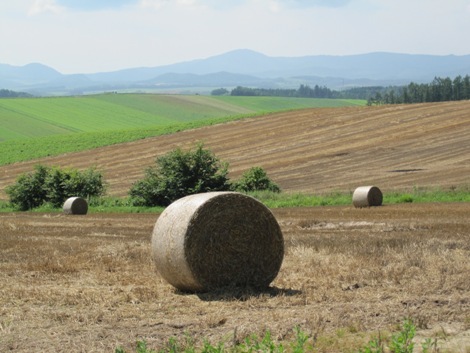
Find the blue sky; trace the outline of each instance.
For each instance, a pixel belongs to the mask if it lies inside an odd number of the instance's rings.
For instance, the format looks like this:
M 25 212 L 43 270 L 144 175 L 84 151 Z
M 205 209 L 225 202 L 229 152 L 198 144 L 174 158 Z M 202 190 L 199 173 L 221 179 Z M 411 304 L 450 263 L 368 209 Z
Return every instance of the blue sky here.
M 56 5 L 71 9 L 78 9 L 84 11 L 92 11 L 100 9 L 115 9 L 127 5 L 132 6 L 141 3 L 145 3 L 145 1 L 131 0 L 55 0 Z M 305 8 L 317 6 L 334 7 L 343 6 L 349 3 L 351 0 L 312 0 L 308 1 L 296 0 L 285 0 L 281 2 L 288 7 L 301 7 Z M 212 7 L 222 9 L 226 9 L 242 5 L 248 2 L 243 0 L 209 0 L 205 1 L 199 1 L 199 3 L 203 3 Z M 172 2 L 170 1 L 161 0 L 159 1 L 147 1 L 147 3 L 162 4 Z M 198 3 L 195 1 L 180 1 L 180 4 L 185 4 L 189 5 Z M 43 3 L 47 3 L 45 0 Z
M 62 1 L 57 0 L 56 3 L 57 5 L 62 6 L 66 8 L 73 9 L 88 11 L 92 11 L 109 8 L 118 8 L 124 5 L 131 5 L 136 3 L 136 1 L 122 0 L 78 0 L 60 0 Z
M 0 63 L 20 66 L 33 62 L 39 62 L 50 66 L 63 73 L 87 73 L 116 70 L 130 67 L 157 66 L 213 56 L 235 49 L 251 49 L 270 56 L 345 55 L 380 51 L 385 52 L 444 55 L 470 55 L 470 45 L 467 37 L 470 32 L 470 0 L 226 0 L 15 0 L 0 2 Z

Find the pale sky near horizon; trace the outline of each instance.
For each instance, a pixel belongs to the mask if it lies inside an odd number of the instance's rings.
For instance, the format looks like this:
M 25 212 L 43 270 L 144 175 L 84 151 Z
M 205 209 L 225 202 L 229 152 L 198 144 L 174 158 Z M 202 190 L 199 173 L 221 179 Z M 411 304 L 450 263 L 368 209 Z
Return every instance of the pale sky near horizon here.
M 269 56 L 348 55 L 378 52 L 443 55 L 470 55 L 470 0 L 225 0 L 0 0 L 0 63 L 18 66 L 38 62 L 49 66 L 64 74 L 104 72 L 134 67 L 152 67 L 205 58 L 237 49 L 250 49 Z

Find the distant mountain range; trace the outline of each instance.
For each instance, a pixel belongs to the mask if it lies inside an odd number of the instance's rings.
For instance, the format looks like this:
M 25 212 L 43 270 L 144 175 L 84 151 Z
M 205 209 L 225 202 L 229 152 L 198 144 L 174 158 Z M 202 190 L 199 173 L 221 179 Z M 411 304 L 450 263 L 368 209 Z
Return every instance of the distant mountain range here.
M 431 82 L 434 77 L 453 77 L 470 74 L 470 55 L 459 56 L 451 55 L 445 56 L 384 53 L 373 53 L 357 55 L 339 56 L 270 57 L 254 51 L 242 49 L 207 58 L 162 66 L 134 68 L 115 71 L 89 74 L 63 74 L 45 65 L 34 63 L 19 67 L 0 63 L 0 89 L 6 89 L 26 92 L 37 95 L 62 95 L 112 91 L 129 91 L 206 93 L 216 88 L 225 88 L 230 89 L 237 86 L 268 88 L 297 88 L 301 84 L 325 86 L 331 89 L 338 89 L 362 86 L 375 86 L 404 85 L 411 82 L 422 83 Z

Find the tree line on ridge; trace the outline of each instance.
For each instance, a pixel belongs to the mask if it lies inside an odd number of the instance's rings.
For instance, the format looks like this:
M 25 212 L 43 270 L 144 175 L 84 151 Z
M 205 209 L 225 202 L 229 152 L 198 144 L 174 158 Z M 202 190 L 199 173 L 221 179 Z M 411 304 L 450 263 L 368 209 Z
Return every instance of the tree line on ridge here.
M 368 105 L 387 104 L 400 104 L 465 100 L 470 99 L 470 75 L 463 77 L 460 75 L 452 79 L 448 77 L 445 78 L 435 77 L 431 83 L 422 83 L 420 84 L 412 82 L 406 86 L 390 86 L 386 87 L 380 86 L 356 87 L 339 91 L 316 85 L 313 88 L 308 85 L 301 84 L 298 89 L 261 88 L 253 88 L 238 86 L 230 91 L 223 88 L 215 89 L 210 93 L 213 95 L 250 96 L 296 97 L 303 98 L 357 99 L 363 99 L 368 101 Z

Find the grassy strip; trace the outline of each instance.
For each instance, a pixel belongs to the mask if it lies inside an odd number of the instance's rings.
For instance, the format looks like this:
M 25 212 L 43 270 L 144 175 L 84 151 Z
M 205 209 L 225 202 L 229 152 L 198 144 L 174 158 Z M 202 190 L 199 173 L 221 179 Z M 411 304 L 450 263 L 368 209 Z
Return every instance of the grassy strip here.
M 322 195 L 311 195 L 299 193 L 292 194 L 288 193 L 276 193 L 263 191 L 250 193 L 249 195 L 255 197 L 270 209 L 281 208 L 331 206 L 352 205 L 352 192 L 348 193 L 342 193 L 338 192 Z M 434 189 L 424 189 L 416 188 L 410 192 L 399 192 L 385 193 L 383 203 L 385 205 L 409 203 L 431 203 L 470 202 L 470 186 L 463 186 L 446 190 L 438 188 Z M 95 199 L 89 201 L 89 213 L 160 213 L 165 209 L 162 207 L 140 207 L 132 206 L 128 198 L 103 197 Z M 48 205 L 45 205 L 33 210 L 33 212 L 59 212 L 63 210 L 55 209 Z M 0 200 L 0 212 L 11 212 L 15 211 L 8 202 Z
M 269 106 L 269 110 L 274 110 L 276 111 L 290 109 L 296 109 L 328 107 L 365 106 L 367 104 L 366 100 L 329 99 L 325 98 L 308 98 L 286 97 L 272 97 L 258 96 L 254 97 L 246 96 L 218 96 L 213 98 L 232 104 L 257 111 L 265 111 Z
M 293 194 L 283 193 L 255 192 L 250 195 L 264 203 L 267 207 L 272 208 L 305 207 L 325 206 L 352 205 L 352 192 L 347 193 L 335 192 L 323 195 L 310 195 L 299 193 Z M 420 203 L 445 202 L 470 202 L 470 186 L 463 186 L 446 190 L 438 188 L 434 189 L 424 189 L 416 188 L 409 192 L 398 191 L 384 194 L 383 200 L 383 204 Z

